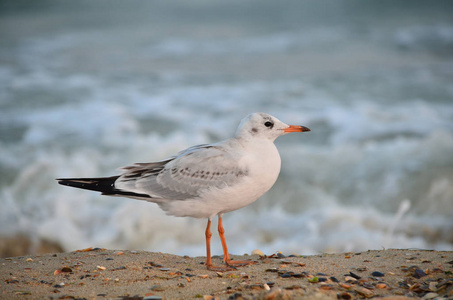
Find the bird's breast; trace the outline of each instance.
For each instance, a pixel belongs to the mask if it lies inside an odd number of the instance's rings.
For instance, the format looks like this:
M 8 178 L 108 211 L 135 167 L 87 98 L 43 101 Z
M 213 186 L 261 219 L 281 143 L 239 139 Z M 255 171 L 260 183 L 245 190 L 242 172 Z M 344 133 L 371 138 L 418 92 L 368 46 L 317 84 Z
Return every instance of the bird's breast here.
M 242 159 L 241 164 L 248 172 L 248 179 L 249 187 L 253 192 L 254 197 L 260 197 L 274 185 L 280 172 L 281 162 L 280 156 L 277 149 L 273 143 L 269 142 L 269 143 L 264 142 L 262 143 L 256 143 L 248 147 L 247 154 Z

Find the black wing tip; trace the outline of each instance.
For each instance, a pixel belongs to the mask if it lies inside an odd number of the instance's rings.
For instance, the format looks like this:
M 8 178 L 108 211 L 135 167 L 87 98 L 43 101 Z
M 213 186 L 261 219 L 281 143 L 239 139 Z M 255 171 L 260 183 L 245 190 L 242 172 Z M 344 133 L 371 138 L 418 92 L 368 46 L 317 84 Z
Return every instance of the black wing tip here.
M 59 179 L 54 179 L 58 182 L 56 183 L 62 184 L 67 183 L 67 182 L 72 180 L 73 179 L 63 178 L 57 178 Z
M 119 176 L 114 176 L 110 177 L 90 178 L 60 178 L 56 179 L 58 184 L 66 186 L 84 189 L 106 193 L 112 194 L 115 190 L 114 183 Z
M 111 176 L 113 177 L 89 178 L 60 178 L 56 179 L 60 185 L 66 186 L 88 190 L 99 192 L 103 195 L 110 196 L 121 196 L 135 198 L 144 198 L 148 199 L 153 198 L 149 195 L 119 190 L 114 187 L 114 183 L 119 176 Z

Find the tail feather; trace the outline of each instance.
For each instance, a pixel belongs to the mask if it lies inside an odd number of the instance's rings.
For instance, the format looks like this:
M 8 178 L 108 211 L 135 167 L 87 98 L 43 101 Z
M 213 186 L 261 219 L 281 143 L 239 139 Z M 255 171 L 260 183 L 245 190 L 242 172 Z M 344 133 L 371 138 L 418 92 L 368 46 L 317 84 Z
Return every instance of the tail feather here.
M 115 192 L 114 183 L 119 176 L 113 176 L 111 177 L 89 178 L 63 178 L 57 179 L 58 183 L 62 185 L 83 189 L 101 192 L 104 194 L 111 194 Z
M 66 186 L 72 187 L 94 191 L 100 192 L 104 195 L 117 196 L 121 196 L 137 198 L 151 198 L 149 195 L 126 191 L 116 189 L 114 183 L 120 176 L 113 176 L 111 177 L 87 178 L 64 178 L 56 179 L 59 184 Z

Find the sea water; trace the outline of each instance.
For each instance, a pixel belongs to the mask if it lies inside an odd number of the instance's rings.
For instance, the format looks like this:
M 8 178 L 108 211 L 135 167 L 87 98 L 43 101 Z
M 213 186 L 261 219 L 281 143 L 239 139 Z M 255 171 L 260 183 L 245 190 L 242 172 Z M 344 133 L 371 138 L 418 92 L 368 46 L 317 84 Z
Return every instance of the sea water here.
M 57 242 L 67 251 L 93 246 L 115 249 L 141 249 L 191 255 L 204 255 L 204 232 L 206 220 L 168 217 L 154 204 L 123 198 L 110 198 L 97 193 L 64 187 L 57 184 L 54 178 L 108 176 L 118 174 L 117 168 L 134 163 L 161 160 L 195 144 L 215 142 L 232 136 L 242 117 L 254 111 L 268 112 L 289 124 L 308 126 L 312 132 L 281 137 L 276 142 L 282 158 L 282 171 L 276 184 L 266 195 L 248 207 L 225 215 L 224 225 L 230 253 L 248 253 L 257 248 L 268 254 L 278 251 L 303 254 L 390 248 L 412 248 L 453 250 L 453 26 L 451 2 L 401 2 L 325 1 L 239 1 L 217 2 L 199 1 L 153 1 L 1 2 L 0 15 L 0 236 L 24 234 L 34 239 Z M 222 254 L 220 242 L 213 238 L 213 253 Z

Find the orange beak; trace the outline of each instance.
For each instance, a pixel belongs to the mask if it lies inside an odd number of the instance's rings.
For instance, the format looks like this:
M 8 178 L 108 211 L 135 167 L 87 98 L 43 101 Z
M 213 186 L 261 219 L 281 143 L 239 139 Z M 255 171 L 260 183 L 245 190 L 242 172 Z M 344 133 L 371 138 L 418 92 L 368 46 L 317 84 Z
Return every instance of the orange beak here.
M 303 132 L 312 131 L 308 128 L 303 126 L 293 125 L 288 125 L 290 126 L 282 130 L 287 133 L 296 132 Z

